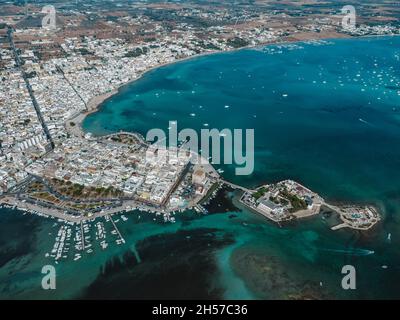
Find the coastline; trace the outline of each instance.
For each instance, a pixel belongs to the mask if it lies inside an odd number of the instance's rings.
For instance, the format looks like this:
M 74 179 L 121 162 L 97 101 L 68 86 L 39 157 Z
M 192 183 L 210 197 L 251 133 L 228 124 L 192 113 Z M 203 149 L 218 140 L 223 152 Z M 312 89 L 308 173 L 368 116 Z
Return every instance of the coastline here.
M 66 130 L 71 134 L 84 139 L 85 133 L 82 127 L 83 122 L 87 116 L 98 111 L 101 104 L 119 92 L 119 90 L 122 86 L 116 89 L 106 93 L 91 98 L 87 104 L 87 110 L 82 111 L 74 115 L 70 118 L 66 120 L 65 125 Z M 72 122 L 75 125 L 71 125 Z
M 74 115 L 65 122 L 65 127 L 69 133 L 80 138 L 85 138 L 86 133 L 82 126 L 86 116 L 99 111 L 103 103 L 110 99 L 115 95 L 119 93 L 122 88 L 129 85 L 135 81 L 140 80 L 145 74 L 162 67 L 198 58 L 209 55 L 229 53 L 235 52 L 241 50 L 247 50 L 257 48 L 262 48 L 271 45 L 278 45 L 280 44 L 285 45 L 295 43 L 302 43 L 313 40 L 318 41 L 325 41 L 343 39 L 360 39 L 368 37 L 381 37 L 378 35 L 370 35 L 366 36 L 348 37 L 335 38 L 321 37 L 317 39 L 313 38 L 298 40 L 300 39 L 289 39 L 288 41 L 270 42 L 253 46 L 248 46 L 240 48 L 234 48 L 229 50 L 217 51 L 211 51 L 193 55 L 188 57 L 180 58 L 173 61 L 158 64 L 140 73 L 134 78 L 125 83 L 123 83 L 108 92 L 95 96 L 88 101 L 86 110 L 82 110 Z M 122 212 L 126 211 L 126 206 L 123 206 L 113 213 Z M 89 220 L 94 217 L 80 217 L 84 220 Z M 381 35 L 388 37 L 395 35 Z M 109 213 L 105 213 L 101 215 L 106 215 Z M 70 125 L 73 121 L 74 125 Z M 62 219 L 69 220 L 64 217 Z M 21 206 L 23 209 L 24 205 Z M 102 135 L 97 136 L 101 137 Z
M 109 92 L 98 95 L 90 99 L 87 105 L 87 110 L 79 112 L 79 113 L 66 120 L 65 127 L 71 133 L 81 137 L 84 137 L 86 133 L 82 126 L 83 122 L 87 116 L 100 110 L 103 103 L 110 99 L 115 95 L 119 93 L 121 89 L 141 79 L 148 73 L 160 68 L 191 60 L 200 58 L 211 55 L 230 53 L 238 52 L 238 51 L 254 49 L 274 45 L 283 45 L 295 43 L 299 43 L 309 41 L 325 41 L 339 39 L 351 39 L 352 37 L 344 34 L 343 37 L 337 38 L 327 37 L 298 39 L 291 39 L 283 41 L 267 42 L 263 44 L 251 45 L 239 48 L 234 48 L 227 50 L 216 50 L 193 55 L 188 57 L 180 58 L 173 61 L 162 63 L 152 67 L 142 72 L 134 79 L 132 79 L 125 83 L 121 84 Z M 74 122 L 76 126 L 72 127 L 67 124 L 70 122 Z M 359 36 L 355 38 L 364 38 Z
M 86 133 L 82 126 L 83 122 L 87 116 L 100 110 L 103 103 L 110 99 L 115 95 L 119 93 L 121 89 L 139 80 L 147 74 L 159 68 L 172 65 L 183 62 L 211 55 L 230 53 L 238 52 L 238 51 L 254 49 L 274 45 L 283 45 L 313 41 L 345 40 L 354 39 L 361 39 L 379 37 L 391 37 L 400 36 L 396 34 L 390 35 L 375 35 L 353 36 L 345 34 L 338 34 L 340 37 L 323 36 L 318 38 L 311 37 L 302 39 L 295 39 L 295 38 L 282 41 L 271 42 L 267 42 L 263 44 L 253 45 L 221 51 L 216 50 L 202 53 L 187 57 L 177 59 L 173 61 L 162 63 L 152 67 L 142 72 L 134 79 L 132 79 L 125 83 L 121 84 L 109 92 L 98 95 L 90 99 L 87 105 L 87 110 L 79 112 L 79 113 L 66 120 L 65 124 L 68 131 L 81 137 L 84 137 Z M 76 124 L 74 128 L 66 125 L 70 122 L 74 122 Z

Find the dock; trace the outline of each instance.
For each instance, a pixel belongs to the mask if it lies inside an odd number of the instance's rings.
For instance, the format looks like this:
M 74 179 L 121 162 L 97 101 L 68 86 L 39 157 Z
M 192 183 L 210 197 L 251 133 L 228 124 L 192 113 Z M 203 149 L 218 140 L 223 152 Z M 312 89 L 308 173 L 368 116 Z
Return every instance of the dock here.
M 111 223 L 112 223 L 114 228 L 118 235 L 122 243 L 125 243 L 125 241 L 120 232 L 115 223 L 110 215 L 107 216 L 110 218 Z
M 81 235 L 82 251 L 86 250 L 85 249 L 85 239 L 83 227 L 83 224 L 82 219 L 80 223 Z

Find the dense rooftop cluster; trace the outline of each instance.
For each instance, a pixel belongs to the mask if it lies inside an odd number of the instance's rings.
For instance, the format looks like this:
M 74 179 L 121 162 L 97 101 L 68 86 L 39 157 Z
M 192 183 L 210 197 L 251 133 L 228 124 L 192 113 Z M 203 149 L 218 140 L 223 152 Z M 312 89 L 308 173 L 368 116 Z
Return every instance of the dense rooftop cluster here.
M 39 121 L 21 73 L 15 66 L 14 58 L 11 50 L 0 49 L 0 55 L 4 66 L 0 71 L 0 110 L 0 194 L 4 191 L 11 188 L 26 177 L 25 167 L 37 158 L 44 154 L 47 142 L 41 125 Z
M 84 113 L 93 111 L 97 104 L 115 92 L 122 85 L 139 77 L 146 71 L 154 67 L 199 54 L 226 50 L 275 42 L 355 35 L 399 33 L 399 29 L 390 21 L 386 23 L 365 24 L 365 16 L 361 15 L 361 24 L 352 30 L 342 30 L 340 10 L 324 6 L 305 12 L 294 7 L 292 11 L 280 8 L 271 9 L 267 3 L 226 7 L 190 4 L 188 8 L 166 5 L 162 8 L 144 5 L 124 4 L 124 8 L 113 11 L 112 4 L 90 2 L 77 9 L 71 4 L 58 4 L 57 13 L 60 18 L 56 30 L 47 30 L 40 27 L 41 17 L 39 9 L 31 5 L 31 14 L 26 16 L 5 14 L 3 20 L 15 28 L 16 52 L 8 45 L 0 45 L 0 104 L 5 107 L 0 109 L 1 124 L 0 131 L 0 195 L 25 179 L 28 172 L 37 176 L 65 180 L 77 184 L 94 187 L 114 187 L 129 195 L 136 195 L 147 201 L 163 203 L 173 188 L 175 183 L 187 164 L 188 159 L 179 159 L 179 165 L 167 165 L 147 162 L 147 146 L 111 143 L 83 135 L 76 120 Z M 21 67 L 15 63 L 16 55 L 22 60 Z M 130 12 L 123 15 L 120 10 L 129 8 Z

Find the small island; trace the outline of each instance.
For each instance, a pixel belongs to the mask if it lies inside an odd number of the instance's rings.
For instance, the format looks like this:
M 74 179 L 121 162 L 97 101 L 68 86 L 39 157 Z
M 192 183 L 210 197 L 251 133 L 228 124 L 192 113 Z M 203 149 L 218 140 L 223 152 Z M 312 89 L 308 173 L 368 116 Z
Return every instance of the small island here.
M 338 214 L 342 223 L 333 227 L 332 230 L 337 230 L 341 228 L 349 228 L 359 230 L 368 230 L 381 220 L 377 210 L 372 206 L 350 205 L 345 205 L 335 206 L 328 203 L 319 195 L 297 182 L 292 180 L 285 180 L 275 184 L 263 185 L 253 191 L 251 190 L 244 192 L 239 201 L 250 209 L 279 224 L 283 222 L 314 216 L 319 214 L 324 206 Z

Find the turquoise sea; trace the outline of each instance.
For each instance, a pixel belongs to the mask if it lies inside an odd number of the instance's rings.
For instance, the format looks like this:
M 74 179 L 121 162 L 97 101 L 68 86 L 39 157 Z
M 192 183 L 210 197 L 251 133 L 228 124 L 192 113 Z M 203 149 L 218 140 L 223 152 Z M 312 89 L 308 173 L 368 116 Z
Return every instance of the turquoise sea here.
M 233 193 L 221 191 L 212 203 L 209 216 L 190 212 L 179 214 L 176 224 L 165 224 L 149 214 L 134 212 L 126 214 L 129 221 L 117 223 L 127 243 L 122 246 L 111 244 L 104 252 L 97 243 L 92 251 L 76 262 L 70 257 L 57 263 L 57 290 L 49 292 L 40 288 L 42 266 L 54 262 L 44 255 L 51 250 L 58 225 L 55 221 L 18 213 L 7 209 L 0 210 L 0 298 L 7 298 L 236 298 L 274 299 L 281 298 L 400 298 L 397 284 L 400 279 L 400 58 L 400 38 L 396 37 L 369 38 L 270 46 L 205 56 L 162 67 L 147 73 L 139 80 L 124 87 L 84 121 L 84 130 L 99 135 L 121 130 L 141 132 L 144 136 L 149 129 L 160 128 L 167 130 L 169 121 L 178 120 L 178 129 L 191 128 L 238 128 L 255 130 L 255 172 L 249 176 L 236 176 L 232 165 L 222 166 L 224 178 L 249 187 L 288 178 L 298 180 L 332 202 L 339 201 L 372 203 L 379 207 L 385 217 L 378 227 L 366 234 L 347 230 L 330 231 L 335 218 L 328 213 L 281 228 L 241 207 Z M 357 289 L 349 292 L 341 288 L 341 268 L 347 264 L 355 265 L 357 272 Z

